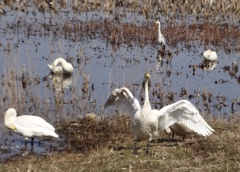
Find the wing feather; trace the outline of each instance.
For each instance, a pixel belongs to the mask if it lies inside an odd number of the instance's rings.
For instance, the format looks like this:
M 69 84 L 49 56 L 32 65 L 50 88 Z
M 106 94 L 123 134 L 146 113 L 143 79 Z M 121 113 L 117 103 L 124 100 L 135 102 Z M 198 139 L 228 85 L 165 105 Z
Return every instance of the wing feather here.
M 37 116 L 27 115 L 21 115 L 23 116 L 18 116 L 16 119 L 17 124 L 20 126 L 27 128 L 32 128 L 37 127 L 42 128 L 46 128 L 50 130 L 55 130 L 55 129 L 52 125 L 47 122 L 42 118 Z
M 199 113 L 199 112 L 192 103 L 186 100 L 181 100 L 179 101 L 174 103 L 170 105 L 164 107 L 160 110 L 154 110 L 152 111 L 153 115 L 157 115 L 158 116 L 159 124 L 159 128 L 163 130 L 164 129 L 177 122 L 181 122 L 189 128 L 194 131 L 201 135 L 206 136 L 210 135 L 214 131 L 206 122 Z
M 141 108 L 141 107 L 138 101 L 129 90 L 128 88 L 124 87 L 118 89 L 118 88 L 112 91 L 112 93 L 109 97 L 105 104 L 103 105 L 102 109 L 104 109 L 108 107 L 109 106 L 118 106 L 118 107 L 128 111 L 130 115 L 134 115 L 136 111 L 140 110 Z

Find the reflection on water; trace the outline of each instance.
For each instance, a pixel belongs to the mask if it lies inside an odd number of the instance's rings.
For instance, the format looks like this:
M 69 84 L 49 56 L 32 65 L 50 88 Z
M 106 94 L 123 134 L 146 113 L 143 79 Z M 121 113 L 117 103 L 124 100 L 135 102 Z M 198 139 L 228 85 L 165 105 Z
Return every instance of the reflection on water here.
M 203 62 L 202 62 L 204 66 L 204 70 L 214 70 L 215 69 L 217 65 L 217 61 L 213 61 L 203 60 Z
M 56 74 L 49 74 L 49 78 L 52 80 L 52 84 L 54 91 L 60 92 L 65 89 L 67 89 L 71 86 L 73 78 L 72 75 L 68 75 Z

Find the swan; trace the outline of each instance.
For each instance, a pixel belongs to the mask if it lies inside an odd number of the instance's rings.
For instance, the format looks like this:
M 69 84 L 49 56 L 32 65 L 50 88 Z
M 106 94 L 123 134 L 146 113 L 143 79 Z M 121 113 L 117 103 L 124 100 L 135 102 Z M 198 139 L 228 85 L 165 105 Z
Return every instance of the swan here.
M 55 129 L 52 125 L 47 122 L 42 118 L 37 116 L 30 115 L 26 115 L 18 116 L 17 118 L 17 113 L 15 109 L 13 108 L 11 108 L 7 110 L 4 117 L 4 123 L 6 127 L 7 128 L 12 130 L 18 134 L 23 136 L 25 139 L 25 149 L 26 151 L 27 142 L 28 138 L 31 138 L 31 144 L 33 148 L 34 138 L 35 137 L 40 137 L 49 136 L 57 138 L 59 137 L 58 134 L 55 133 Z
M 145 98 L 143 106 L 141 107 L 139 102 L 133 95 L 128 88 L 124 87 L 120 88 L 116 88 L 109 97 L 105 104 L 103 105 L 102 109 L 106 108 L 113 105 L 121 107 L 128 111 L 131 116 L 131 130 L 134 136 L 134 140 L 133 153 L 137 153 L 136 146 L 137 142 L 147 140 L 148 142 L 146 152 L 148 154 L 149 145 L 153 138 L 154 137 L 158 136 L 158 129 L 159 127 L 162 131 L 168 127 L 177 122 L 181 122 L 189 128 L 199 134 L 205 136 L 211 135 L 214 130 L 209 126 L 201 116 L 198 111 L 192 103 L 186 100 L 181 100 L 174 103 L 166 106 L 159 110 L 151 108 L 151 105 L 149 99 L 148 85 L 150 81 L 150 74 L 146 72 L 145 77 Z
M 216 52 L 209 49 L 203 52 L 203 56 L 206 60 L 213 61 L 217 61 L 218 56 L 217 56 Z
M 157 20 L 158 21 L 153 22 L 158 25 L 158 42 L 159 42 L 161 46 L 162 44 L 165 50 L 165 43 L 166 45 L 165 40 L 165 38 L 162 34 L 160 28 L 161 23 Z
M 186 135 L 188 135 L 192 133 L 194 133 L 194 131 L 189 128 L 181 122 L 177 122 L 168 127 L 164 129 L 164 132 L 167 134 L 172 134 L 172 142 L 174 139 L 174 134 L 176 134 L 182 136 L 183 136 L 182 141 L 184 141 Z
M 48 64 L 49 69 L 54 73 L 57 74 L 72 74 L 74 69 L 71 63 L 69 63 L 64 59 L 60 57 L 56 59 L 55 60 L 51 65 Z

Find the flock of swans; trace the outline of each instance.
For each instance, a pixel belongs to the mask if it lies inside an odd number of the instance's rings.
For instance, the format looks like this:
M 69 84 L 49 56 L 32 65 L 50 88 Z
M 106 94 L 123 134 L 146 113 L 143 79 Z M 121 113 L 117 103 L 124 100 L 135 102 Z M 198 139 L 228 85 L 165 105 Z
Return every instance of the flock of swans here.
M 158 136 L 158 129 L 164 130 L 168 134 L 172 134 L 172 140 L 175 133 L 185 138 L 186 135 L 194 132 L 203 136 L 208 136 L 212 134 L 213 130 L 200 115 L 199 112 L 192 103 L 187 100 L 181 100 L 166 106 L 159 110 L 155 109 L 152 109 L 149 99 L 149 90 L 148 86 L 150 81 L 150 74 L 146 73 L 144 77 L 145 87 L 145 98 L 143 106 L 141 108 L 139 101 L 136 99 L 128 88 L 124 87 L 114 89 L 102 108 L 104 109 L 110 106 L 116 106 L 125 110 L 127 110 L 131 117 L 131 129 L 134 139 L 133 153 L 138 153 L 136 148 L 137 142 L 146 140 L 148 141 L 146 153 L 149 153 L 149 149 L 150 143 L 154 138 Z M 17 117 L 17 111 L 13 108 L 11 108 L 6 111 L 4 118 L 4 123 L 6 127 L 21 135 L 25 138 L 25 150 L 27 143 L 27 139 L 31 137 L 32 141 L 31 144 L 33 148 L 34 137 L 43 137 L 48 136 L 57 138 L 59 136 L 55 132 L 55 128 L 50 124 L 40 117 L 29 115 L 22 115 Z M 55 60 L 52 64 L 48 66 L 53 74 L 72 74 L 74 70 L 73 65 L 60 57 Z M 155 22 L 158 26 L 158 41 L 164 48 L 166 43 L 165 39 L 160 30 L 160 21 Z M 208 50 L 202 54 L 207 59 L 212 61 L 217 60 L 217 56 L 215 52 Z
M 211 65 L 209 66 L 208 66 L 207 70 L 212 70 L 216 67 L 217 63 L 217 59 L 218 57 L 216 52 L 209 49 L 203 52 L 203 56 L 205 61 L 204 62 L 209 64 L 207 65 Z M 161 60 L 164 53 L 165 55 L 165 50 L 166 42 L 165 37 L 162 35 L 161 30 L 161 25 L 160 20 L 159 22 L 158 20 L 153 23 L 157 24 L 158 28 L 158 40 L 157 38 L 158 43 L 162 46 L 162 51 L 160 48 L 159 52 L 160 54 L 160 58 Z M 212 1 L 211 2 L 212 4 Z

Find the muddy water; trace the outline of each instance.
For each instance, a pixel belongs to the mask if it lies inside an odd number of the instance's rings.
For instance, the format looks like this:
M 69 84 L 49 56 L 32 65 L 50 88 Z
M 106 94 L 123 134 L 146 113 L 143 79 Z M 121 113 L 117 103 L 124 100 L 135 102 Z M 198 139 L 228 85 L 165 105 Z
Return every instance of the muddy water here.
M 151 75 L 151 101 L 154 107 L 159 108 L 170 103 L 184 98 L 188 99 L 197 106 L 203 116 L 210 118 L 227 118 L 240 111 L 239 85 L 237 78 L 240 74 L 231 77 L 223 68 L 230 65 L 240 57 L 239 52 L 232 51 L 227 54 L 221 48 L 210 45 L 203 45 L 198 42 L 193 42 L 191 48 L 186 48 L 184 43 L 180 43 L 175 47 L 166 47 L 172 54 L 172 59 L 168 62 L 166 58 L 161 61 L 157 59 L 157 52 L 158 46 L 153 44 L 138 45 L 137 43 L 116 45 L 109 44 L 105 39 L 100 39 L 94 34 L 74 41 L 56 33 L 57 26 L 63 26 L 61 21 L 68 22 L 79 19 L 84 22 L 91 20 L 99 20 L 99 13 L 86 13 L 75 18 L 73 14 L 59 16 L 47 14 L 33 13 L 34 9 L 29 11 L 33 12 L 28 15 L 17 12 L 12 12 L 8 9 L 8 16 L 1 16 L 0 44 L 0 61 L 2 65 L 0 69 L 1 95 L 1 102 L 0 106 L 3 120 L 4 112 L 10 107 L 15 107 L 19 114 L 34 114 L 44 118 L 58 128 L 60 122 L 70 122 L 82 117 L 89 112 L 93 112 L 100 116 L 105 114 L 110 115 L 112 111 L 100 111 L 101 107 L 113 89 L 117 87 L 127 86 L 140 101 L 142 96 L 142 82 L 144 73 L 148 71 Z M 23 138 L 6 129 L 1 122 L 0 127 L 0 144 L 1 160 L 17 155 L 21 155 L 24 142 Z M 55 58 L 60 56 L 70 61 L 75 69 L 72 77 L 59 78 L 49 75 L 47 64 L 52 63 Z M 62 143 L 68 139 L 60 135 L 60 139 L 54 139 L 36 139 L 33 153 L 40 154 L 54 153 L 68 146 Z M 199 66 L 203 60 L 201 54 L 207 48 L 215 48 L 219 58 L 214 70 L 205 70 Z M 143 20 L 143 16 L 136 16 L 129 13 L 126 21 L 138 23 Z M 207 96 L 211 93 L 210 101 L 205 102 L 202 97 L 205 90 Z M 181 90 L 187 90 L 187 94 L 181 95 Z M 49 24 L 49 29 L 43 27 L 44 23 Z M 158 93 L 161 97 L 156 96 Z

